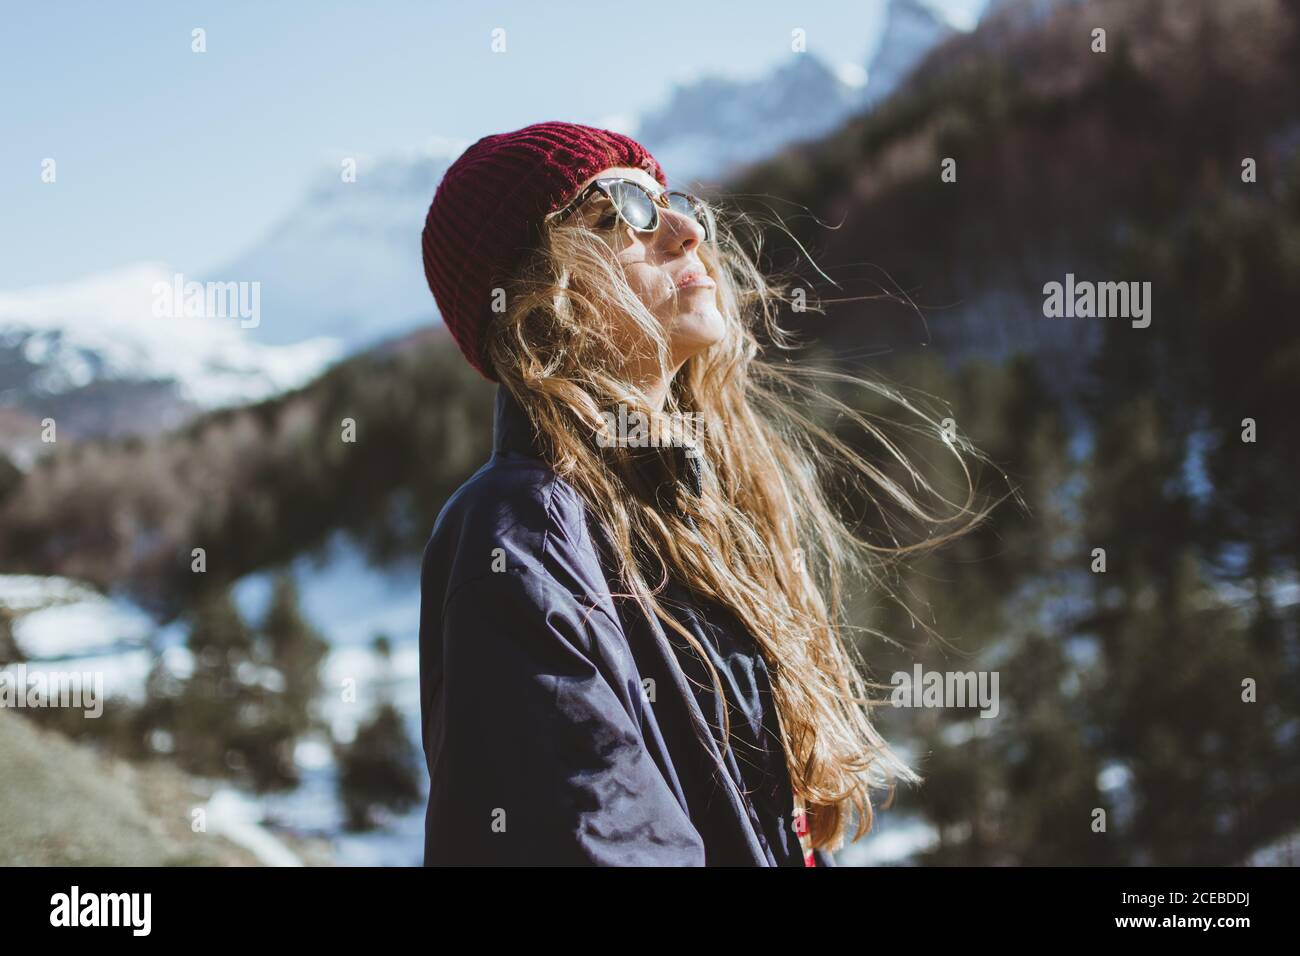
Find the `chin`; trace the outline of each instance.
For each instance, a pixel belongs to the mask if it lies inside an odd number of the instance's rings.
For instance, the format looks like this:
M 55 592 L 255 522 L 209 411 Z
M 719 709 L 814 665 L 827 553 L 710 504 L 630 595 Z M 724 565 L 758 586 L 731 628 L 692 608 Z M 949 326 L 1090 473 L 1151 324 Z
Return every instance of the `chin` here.
M 710 309 L 680 316 L 675 324 L 673 337 L 675 346 L 686 352 L 695 354 L 721 342 L 725 335 L 725 320 L 717 309 Z

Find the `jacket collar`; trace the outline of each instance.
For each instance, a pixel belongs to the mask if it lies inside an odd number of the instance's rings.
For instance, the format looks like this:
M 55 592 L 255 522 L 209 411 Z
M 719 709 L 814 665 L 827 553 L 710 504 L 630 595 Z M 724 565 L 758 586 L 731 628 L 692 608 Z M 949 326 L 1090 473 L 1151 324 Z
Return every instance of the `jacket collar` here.
M 542 457 L 537 434 L 529 415 L 504 385 L 498 383 L 494 412 L 493 454 L 515 453 L 531 457 Z M 645 474 L 658 476 L 660 472 L 654 466 L 654 459 L 671 469 L 671 475 L 678 476 L 695 495 L 701 494 L 700 462 L 697 456 L 687 455 L 683 447 L 669 446 L 663 449 L 639 449 L 637 457 L 651 469 Z M 661 450 L 663 455 L 656 455 Z
M 493 446 L 494 453 L 515 453 L 540 458 L 540 449 L 534 427 L 527 413 L 504 385 L 498 384 L 495 400 Z

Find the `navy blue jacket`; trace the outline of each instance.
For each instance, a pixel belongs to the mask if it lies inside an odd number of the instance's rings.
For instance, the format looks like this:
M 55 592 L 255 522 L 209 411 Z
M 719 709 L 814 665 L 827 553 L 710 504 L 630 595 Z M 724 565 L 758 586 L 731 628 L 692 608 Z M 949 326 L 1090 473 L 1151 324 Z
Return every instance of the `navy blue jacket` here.
M 425 864 L 650 865 L 805 865 L 792 823 L 793 803 L 762 654 L 733 614 L 674 583 L 663 597 L 674 615 L 707 649 L 731 701 L 732 748 L 718 769 L 721 707 L 702 662 L 676 632 L 646 618 L 618 581 L 606 540 L 576 492 L 542 460 L 528 416 L 503 386 L 497 389 L 492 457 L 454 494 L 441 511 L 423 559 L 420 637 L 422 731 L 431 784 L 426 820 Z M 816 850 L 817 865 L 834 865 L 830 855 Z

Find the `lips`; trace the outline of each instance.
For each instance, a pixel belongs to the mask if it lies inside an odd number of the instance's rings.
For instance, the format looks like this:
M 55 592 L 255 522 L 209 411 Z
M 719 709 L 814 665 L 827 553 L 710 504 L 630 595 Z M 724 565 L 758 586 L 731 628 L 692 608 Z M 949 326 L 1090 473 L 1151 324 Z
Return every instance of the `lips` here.
M 682 290 L 694 288 L 713 288 L 716 284 L 712 278 L 702 269 L 692 269 L 687 270 L 677 277 L 675 283 L 677 289 Z

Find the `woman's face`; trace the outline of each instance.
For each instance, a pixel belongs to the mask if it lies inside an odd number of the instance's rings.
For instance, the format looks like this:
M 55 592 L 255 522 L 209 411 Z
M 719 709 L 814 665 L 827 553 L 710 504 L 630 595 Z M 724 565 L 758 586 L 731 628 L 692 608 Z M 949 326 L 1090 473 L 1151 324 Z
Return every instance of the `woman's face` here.
M 717 303 L 717 288 L 698 255 L 705 231 L 691 216 L 658 206 L 659 226 L 653 233 L 638 233 L 616 216 L 610 203 L 596 197 L 584 204 L 580 214 L 591 226 L 611 226 L 617 258 L 623 264 L 630 287 L 666 332 L 670 346 L 671 367 L 674 372 L 690 358 L 722 340 L 726 325 Z M 617 177 L 631 179 L 656 194 L 663 189 L 656 180 L 642 169 L 611 166 L 590 179 Z M 636 366 L 654 362 L 651 356 L 630 341 L 626 350 L 633 375 L 637 372 Z M 629 316 L 625 330 L 629 339 L 640 332 Z

